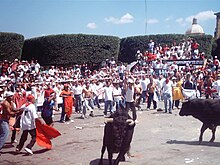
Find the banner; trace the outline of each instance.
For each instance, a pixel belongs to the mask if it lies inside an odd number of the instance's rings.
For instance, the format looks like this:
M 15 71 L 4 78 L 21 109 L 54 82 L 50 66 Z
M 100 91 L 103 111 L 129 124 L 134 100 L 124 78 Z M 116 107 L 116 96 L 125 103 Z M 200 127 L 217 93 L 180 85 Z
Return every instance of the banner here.
M 199 65 L 203 66 L 204 64 L 204 60 L 200 59 L 184 59 L 180 60 L 163 60 L 163 61 L 167 62 L 168 65 L 174 64 L 172 63 L 175 61 L 178 66 L 186 66 L 187 62 L 189 65 Z
M 190 89 L 182 89 L 182 92 L 185 99 L 193 99 L 198 97 L 199 95 L 199 91 L 198 90 Z

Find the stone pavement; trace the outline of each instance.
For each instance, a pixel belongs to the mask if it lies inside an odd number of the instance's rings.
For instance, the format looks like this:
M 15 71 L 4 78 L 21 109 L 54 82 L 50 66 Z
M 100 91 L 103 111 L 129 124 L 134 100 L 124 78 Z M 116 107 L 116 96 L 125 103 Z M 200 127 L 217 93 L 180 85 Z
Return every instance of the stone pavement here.
M 137 111 L 138 119 L 138 124 L 136 125 L 132 143 L 131 144 L 131 151 L 132 157 L 125 162 L 119 163 L 122 165 L 167 165 L 200 164 L 205 165 L 210 164 L 215 165 L 219 165 L 220 159 L 218 155 L 220 146 L 220 139 L 219 130 L 217 129 L 215 143 L 210 143 L 208 142 L 211 137 L 211 131 L 206 131 L 204 135 L 204 141 L 200 146 L 198 143 L 198 138 L 201 125 L 201 122 L 191 117 L 180 117 L 178 114 L 179 110 L 174 110 L 172 114 L 165 113 L 154 110 L 146 111 L 146 105 L 142 105 L 144 111 Z M 0 165 L 25 165 L 29 164 L 36 165 L 40 164 L 51 165 L 55 164 L 70 165 L 97 165 L 99 160 L 101 151 L 104 126 L 103 110 L 95 109 L 95 117 L 89 117 L 85 119 L 80 119 L 80 114 L 73 114 L 74 123 L 59 123 L 60 113 L 55 113 L 55 123 L 54 127 L 60 131 L 62 135 L 52 140 L 53 146 L 52 150 L 46 150 L 36 145 L 33 148 L 34 155 L 30 156 L 27 155 L 23 149 L 21 153 L 16 154 L 15 149 L 16 144 L 7 143 L 1 152 L 3 152 L 0 158 Z M 104 163 L 107 165 L 107 151 L 104 156 L 105 160 Z M 163 103 L 159 101 L 159 107 L 163 108 Z M 7 142 L 11 139 L 9 137 Z M 19 134 L 17 140 L 19 140 Z

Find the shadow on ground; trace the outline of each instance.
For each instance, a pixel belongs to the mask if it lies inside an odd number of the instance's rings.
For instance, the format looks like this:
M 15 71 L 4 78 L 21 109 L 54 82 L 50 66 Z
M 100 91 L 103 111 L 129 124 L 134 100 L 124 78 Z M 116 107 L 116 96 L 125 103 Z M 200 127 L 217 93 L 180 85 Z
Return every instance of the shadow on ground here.
M 220 142 L 210 142 L 204 141 L 201 143 L 198 142 L 200 141 L 182 141 L 174 140 L 170 140 L 165 143 L 170 144 L 179 144 L 194 145 L 200 145 L 205 146 L 216 147 L 220 147 Z
M 94 159 L 96 160 L 92 160 L 89 165 L 98 165 L 100 160 L 101 159 Z M 109 163 L 108 159 L 103 159 L 103 165 L 109 165 Z M 115 160 L 111 161 L 114 162 L 114 161 Z

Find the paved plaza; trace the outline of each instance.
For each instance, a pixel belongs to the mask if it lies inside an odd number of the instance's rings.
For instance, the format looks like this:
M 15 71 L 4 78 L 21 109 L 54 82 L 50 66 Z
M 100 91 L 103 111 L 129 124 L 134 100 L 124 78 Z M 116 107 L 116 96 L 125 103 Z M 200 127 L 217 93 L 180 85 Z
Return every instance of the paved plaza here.
M 198 143 L 198 139 L 200 128 L 202 124 L 201 122 L 191 117 L 183 117 L 179 116 L 179 110 L 175 109 L 172 114 L 165 113 L 154 110 L 146 111 L 145 108 L 146 105 L 142 105 L 144 111 L 137 111 L 138 119 L 138 124 L 136 125 L 132 143 L 131 144 L 131 152 L 132 156 L 125 162 L 121 162 L 120 165 L 181 165 L 186 164 L 199 165 L 219 165 L 220 159 L 218 155 L 220 147 L 220 134 L 219 129 L 217 129 L 215 143 L 210 143 L 208 142 L 211 137 L 211 131 L 207 130 L 204 135 L 204 142 L 201 144 Z M 52 150 L 46 150 L 36 145 L 33 148 L 34 155 L 30 156 L 27 155 L 23 149 L 18 155 L 15 151 L 16 144 L 7 143 L 0 158 L 0 165 L 24 165 L 28 164 L 35 165 L 41 164 L 50 165 L 54 164 L 69 165 L 97 165 L 99 161 L 101 151 L 104 123 L 103 110 L 95 109 L 95 117 L 91 117 L 84 119 L 80 119 L 80 114 L 73 114 L 75 123 L 59 123 L 60 114 L 56 112 L 54 119 L 55 119 L 55 123 L 54 127 L 60 131 L 62 135 L 52 140 L 53 146 Z M 104 156 L 104 164 L 107 165 L 107 151 Z M 159 107 L 163 108 L 163 103 L 159 102 Z M 7 142 L 11 141 L 9 137 Z

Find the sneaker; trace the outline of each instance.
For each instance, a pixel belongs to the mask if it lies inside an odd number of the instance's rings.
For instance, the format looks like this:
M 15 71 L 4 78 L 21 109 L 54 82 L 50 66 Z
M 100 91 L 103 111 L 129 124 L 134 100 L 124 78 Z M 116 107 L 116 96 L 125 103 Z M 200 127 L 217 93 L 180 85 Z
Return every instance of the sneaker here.
M 81 115 L 81 119 L 85 119 L 85 115 Z
M 94 117 L 94 114 L 92 113 L 90 113 L 89 116 Z
M 171 110 L 169 113 L 170 114 L 172 114 Z
M 65 123 L 65 120 L 60 120 L 61 123 Z
M 33 154 L 32 150 L 28 148 L 24 148 L 24 149 L 28 154 L 33 155 Z
M 147 108 L 147 111 L 150 111 L 150 108 Z

